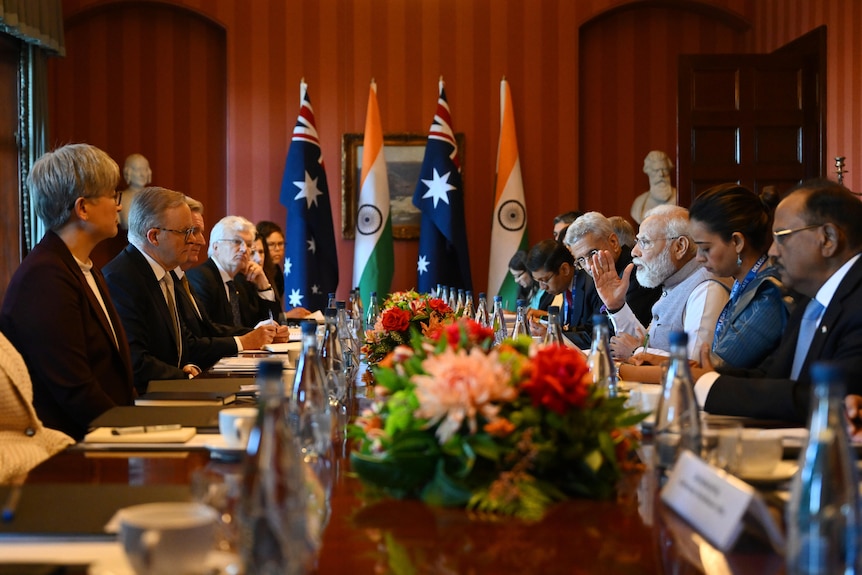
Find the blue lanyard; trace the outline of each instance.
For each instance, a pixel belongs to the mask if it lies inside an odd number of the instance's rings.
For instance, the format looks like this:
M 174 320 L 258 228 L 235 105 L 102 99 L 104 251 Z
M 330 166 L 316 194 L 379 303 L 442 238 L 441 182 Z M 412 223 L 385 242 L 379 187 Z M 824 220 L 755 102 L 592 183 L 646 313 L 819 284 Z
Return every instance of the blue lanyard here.
M 724 307 L 717 321 L 714 333 L 713 349 L 721 331 L 723 324 L 726 320 L 731 310 L 734 306 L 735 301 L 745 289 L 750 282 L 755 278 L 759 270 L 764 264 L 768 258 L 767 254 L 763 254 L 757 261 L 741 282 L 735 280 L 727 303 Z

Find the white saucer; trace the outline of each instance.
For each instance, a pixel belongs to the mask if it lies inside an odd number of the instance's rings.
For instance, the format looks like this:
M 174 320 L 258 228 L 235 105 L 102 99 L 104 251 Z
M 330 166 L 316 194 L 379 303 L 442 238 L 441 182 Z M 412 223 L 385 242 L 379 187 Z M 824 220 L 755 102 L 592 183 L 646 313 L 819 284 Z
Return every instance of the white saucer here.
M 791 479 L 798 469 L 798 462 L 791 460 L 781 460 L 770 473 L 755 473 L 757 474 L 741 473 L 737 474 L 740 478 L 749 483 L 756 484 L 771 484 L 780 483 Z
M 90 565 L 88 569 L 88 575 L 134 575 L 134 571 L 118 544 L 117 552 L 101 558 Z M 201 573 L 231 575 L 239 572 L 239 558 L 234 554 L 227 552 L 214 550 L 208 554 Z

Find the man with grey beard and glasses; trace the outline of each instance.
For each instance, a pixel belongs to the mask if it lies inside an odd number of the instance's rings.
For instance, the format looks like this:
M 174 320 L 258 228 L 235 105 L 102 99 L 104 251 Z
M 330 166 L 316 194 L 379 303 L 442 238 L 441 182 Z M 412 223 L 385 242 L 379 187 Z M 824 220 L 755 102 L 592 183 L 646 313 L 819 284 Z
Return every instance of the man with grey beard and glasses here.
M 612 255 L 608 252 L 600 252 L 594 255 L 591 267 L 597 291 L 608 310 L 617 335 L 610 341 L 613 352 L 618 359 L 627 359 L 634 353 L 669 355 L 669 336 L 672 331 L 685 331 L 688 335 L 688 350 L 690 359 L 699 359 L 702 345 L 711 345 L 717 319 L 728 299 L 729 288 L 695 260 L 696 246 L 688 234 L 688 211 L 682 207 L 666 205 L 652 209 L 641 224 L 632 253 L 633 258 L 620 277 L 617 273 Z M 661 296 L 652 308 L 652 318 L 648 327 L 642 324 L 625 301 L 632 271 L 636 269 L 636 279 L 644 288 L 661 287 Z

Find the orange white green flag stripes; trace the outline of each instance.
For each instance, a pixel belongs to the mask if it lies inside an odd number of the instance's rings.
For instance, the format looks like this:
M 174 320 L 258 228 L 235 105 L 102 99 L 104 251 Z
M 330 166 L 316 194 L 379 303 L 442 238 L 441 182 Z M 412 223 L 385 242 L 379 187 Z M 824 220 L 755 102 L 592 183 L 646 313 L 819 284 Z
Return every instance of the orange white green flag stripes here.
M 376 84 L 373 80 L 370 87 L 363 146 L 361 178 L 361 186 L 358 204 L 354 258 L 354 278 L 353 285 L 360 287 L 362 297 L 366 306 L 371 292 L 377 292 L 381 302 L 389 292 L 394 270 L 394 260 L 389 196 L 389 187 L 383 145 L 383 135 L 377 98 Z
M 508 270 L 508 262 L 518 249 L 528 249 L 526 209 L 510 90 L 507 82 L 504 78 L 501 83 L 501 128 L 498 148 L 496 182 L 496 195 L 491 237 L 491 252 L 489 265 L 488 296 L 500 294 L 503 298 L 504 305 L 513 310 L 517 294 L 517 285 Z

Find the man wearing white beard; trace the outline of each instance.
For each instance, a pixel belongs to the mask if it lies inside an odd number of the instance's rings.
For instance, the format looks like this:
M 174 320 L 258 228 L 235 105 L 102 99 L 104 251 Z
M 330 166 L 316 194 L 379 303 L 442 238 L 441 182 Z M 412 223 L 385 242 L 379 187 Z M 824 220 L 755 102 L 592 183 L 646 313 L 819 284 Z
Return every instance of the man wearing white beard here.
M 688 335 L 689 358 L 698 359 L 703 344 L 711 345 L 717 319 L 728 299 L 729 290 L 725 284 L 708 272 L 695 258 L 697 248 L 688 234 L 688 212 L 685 208 L 667 205 L 655 208 L 649 212 L 640 227 L 632 253 L 633 260 L 619 278 L 611 261 L 606 263 L 604 254 L 598 254 L 592 267 L 597 292 L 609 310 L 618 310 L 609 314 L 615 328 L 616 335 L 610 343 L 615 357 L 624 360 L 636 352 L 669 355 L 669 336 L 672 331 L 685 331 Z M 662 287 L 662 295 L 652 308 L 652 319 L 648 327 L 642 325 L 624 300 L 633 268 L 640 284 L 645 287 Z
M 631 215 L 634 221 L 640 225 L 649 211 L 654 208 L 663 205 L 677 205 L 676 189 L 670 184 L 670 173 L 674 166 L 670 158 L 663 151 L 653 150 L 644 159 L 643 171 L 649 177 L 650 189 L 640 195 L 632 202 Z

